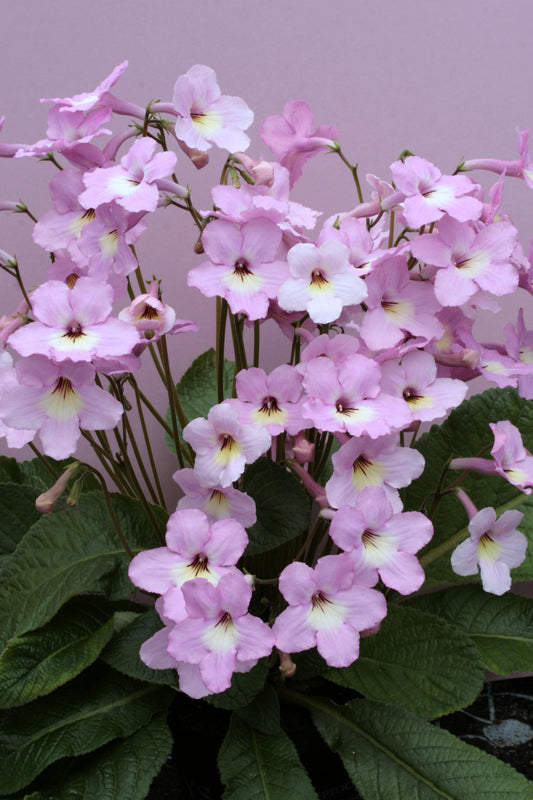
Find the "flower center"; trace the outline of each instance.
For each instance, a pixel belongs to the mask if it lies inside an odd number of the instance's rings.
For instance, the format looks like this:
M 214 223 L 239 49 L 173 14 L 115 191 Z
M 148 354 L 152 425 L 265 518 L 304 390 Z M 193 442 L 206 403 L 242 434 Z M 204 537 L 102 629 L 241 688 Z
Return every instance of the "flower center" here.
M 208 562 L 208 557 L 203 553 L 198 553 L 195 557 L 191 563 L 187 566 L 192 570 L 195 578 L 201 576 L 206 573 L 209 573 Z
M 422 397 L 415 389 L 410 387 L 406 387 L 403 392 L 403 397 L 406 402 L 410 402 L 414 403 Z
M 60 377 L 55 387 L 51 393 L 52 395 L 57 394 L 63 399 L 67 399 L 71 395 L 76 395 L 76 391 L 73 389 L 72 384 L 70 380 L 64 377 Z
M 76 340 L 80 338 L 84 335 L 81 324 L 77 322 L 77 324 L 71 326 L 69 330 L 68 330 L 63 334 L 63 338 L 66 338 L 72 340 Z
M 235 261 L 234 267 L 233 274 L 241 278 L 242 282 L 248 276 L 252 274 L 252 272 L 249 268 L 249 264 L 247 260 L 241 257 Z
M 146 319 L 150 320 L 159 318 L 159 314 L 158 310 L 151 306 L 146 304 L 142 312 L 139 317 L 139 319 Z
M 365 548 L 373 548 L 378 549 L 379 535 L 374 531 L 368 529 L 363 532 L 362 537 L 362 543 Z
M 221 616 L 217 623 L 216 622 L 215 628 L 219 627 L 223 628 L 225 632 L 229 631 L 233 626 L 233 621 L 231 615 L 226 610 Z
M 316 269 L 311 273 L 311 278 L 310 285 L 323 286 L 329 282 L 320 269 Z
M 331 601 L 326 597 L 319 590 L 313 594 L 311 599 L 313 608 L 315 610 L 326 612 L 328 605 L 331 605 Z
M 65 279 L 65 283 L 66 283 L 69 289 L 73 289 L 75 285 L 80 276 L 75 273 L 70 273 Z
M 232 436 L 228 434 L 224 434 L 220 440 L 220 451 L 226 451 L 230 452 L 236 445 L 236 443 Z
M 279 407 L 277 401 L 275 397 L 265 397 L 259 411 L 266 414 L 269 416 L 275 414 L 279 411 Z
M 364 454 L 360 454 L 354 461 L 352 467 L 354 473 L 360 472 L 366 476 L 370 470 L 372 466 L 372 461 L 367 458 Z

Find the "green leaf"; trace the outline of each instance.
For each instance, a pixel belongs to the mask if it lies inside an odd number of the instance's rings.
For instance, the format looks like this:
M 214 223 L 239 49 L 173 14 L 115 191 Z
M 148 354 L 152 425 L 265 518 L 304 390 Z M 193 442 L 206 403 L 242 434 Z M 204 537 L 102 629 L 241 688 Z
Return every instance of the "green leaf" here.
M 242 489 L 253 498 L 256 504 L 257 522 L 248 530 L 249 540 L 245 555 L 253 556 L 278 547 L 302 534 L 310 525 L 310 503 L 306 492 L 295 476 L 282 466 L 266 458 L 261 458 L 245 469 L 242 481 Z
M 370 699 L 386 701 L 404 707 L 425 718 L 433 718 L 471 704 L 481 691 L 483 683 L 483 667 L 479 653 L 465 632 L 435 616 L 404 607 L 390 606 L 377 634 L 361 638 L 359 658 L 348 668 L 328 670 L 326 677 L 338 684 L 357 690 Z
M 160 617 L 153 608 L 145 612 L 137 614 L 132 622 L 115 634 L 101 655 L 102 660 L 110 666 L 128 676 L 153 683 L 169 685 L 179 690 L 179 683 L 175 669 L 155 670 L 148 667 L 140 660 L 139 651 L 141 645 L 163 627 Z
M 0 568 L 7 563 L 7 558 L 16 548 L 30 527 L 40 519 L 41 515 L 35 507 L 35 499 L 25 487 L 16 483 L 0 483 Z
M 274 735 L 280 730 L 280 712 L 278 696 L 273 686 L 269 683 L 265 683 L 264 687 L 258 695 L 246 706 L 235 710 L 235 714 L 246 724 L 262 733 L 267 734 Z
M 94 661 L 113 633 L 113 607 L 100 598 L 86 596 L 75 598 L 61 608 L 57 615 L 44 627 L 12 639 L 0 659 L 0 683 L 2 690 L 0 697 L 0 707 L 9 708 L 21 705 L 49 693 L 77 675 Z
M 177 385 L 178 397 L 188 421 L 201 416 L 207 418 L 209 410 L 218 403 L 218 397 L 216 381 L 216 354 L 214 349 L 210 348 L 195 359 L 183 375 Z M 224 375 L 223 380 L 224 398 L 231 398 L 233 389 L 234 363 L 224 358 Z M 175 454 L 175 447 L 171 437 L 165 434 L 165 440 L 168 448 Z M 171 425 L 170 409 L 167 409 L 166 418 L 167 423 Z M 181 427 L 178 421 L 178 428 L 181 436 Z
M 271 736 L 260 733 L 247 725 L 233 715 L 228 733 L 219 752 L 218 765 L 222 780 L 226 787 L 222 800 L 302 800 L 317 800 L 317 795 L 290 739 L 281 731 Z
M 262 658 L 248 673 L 234 673 L 232 679 L 230 688 L 221 693 L 210 695 L 203 699 L 214 707 L 232 710 L 247 706 L 261 691 L 264 685 L 268 672 L 268 658 Z
M 79 593 L 103 591 L 112 599 L 128 597 L 135 589 L 126 575 L 130 559 L 124 550 L 109 516 L 102 492 L 93 492 L 82 497 L 77 508 L 40 518 L 30 529 L 0 574 L 0 606 L 3 612 L 0 624 L 0 653 L 10 638 L 41 626 L 48 622 L 66 600 Z M 140 504 L 132 498 L 115 495 L 113 499 L 113 508 L 126 540 L 134 553 L 159 544 Z
M 54 794 L 54 800 L 134 800 L 144 800 L 152 780 L 156 776 L 170 754 L 172 747 L 172 737 L 165 721 L 165 714 L 157 714 L 151 722 L 127 738 L 115 741 L 77 760 L 75 769 L 62 784 L 58 794 Z
M 533 800 L 533 785 L 510 766 L 483 752 L 461 741 L 446 731 L 420 719 L 406 711 L 389 705 L 365 700 L 355 700 L 342 708 L 326 702 L 311 700 L 314 706 L 313 719 L 320 733 L 331 748 L 339 754 L 351 779 L 365 800 L 414 800 L 481 800 Z
M 456 457 L 476 456 L 483 447 L 492 446 L 494 439 L 488 423 L 508 419 L 520 429 L 525 446 L 533 452 L 533 403 L 520 397 L 514 389 L 491 389 L 465 401 L 439 426 L 435 425 L 415 443 L 415 447 L 424 455 L 426 463 L 424 473 L 404 491 L 403 497 L 406 510 L 429 510 L 442 473 L 449 459 Z M 419 555 L 424 563 L 424 555 L 439 546 L 443 546 L 452 537 L 459 539 L 435 560 L 425 566 L 426 585 L 449 584 L 465 580 L 453 572 L 450 565 L 450 553 L 462 537 L 466 539 L 468 519 L 462 505 L 452 493 L 441 498 L 433 516 L 434 538 Z M 525 498 L 518 489 L 501 477 L 469 472 L 461 485 L 469 495 L 478 509 L 489 506 L 494 507 L 499 515 L 506 507 L 517 507 L 521 502 L 520 497 Z M 459 472 L 448 471 L 442 485 L 443 489 L 459 477 Z M 513 571 L 513 576 L 519 577 L 519 571 Z M 487 450 L 484 457 L 491 458 Z
M 126 736 L 147 724 L 153 715 L 166 707 L 170 699 L 168 690 L 135 681 L 98 665 L 87 670 L 80 676 L 51 694 L 19 709 L 0 712 L 0 762 L 2 766 L 0 777 L 0 792 L 11 793 L 25 786 L 47 766 L 61 758 L 90 752 L 116 738 Z
M 533 599 L 508 593 L 502 596 L 497 596 L 486 593 L 478 586 L 469 585 L 444 590 L 408 600 L 410 606 L 439 616 L 464 630 L 477 646 L 481 654 L 485 667 L 500 675 L 506 675 L 514 671 L 533 672 Z

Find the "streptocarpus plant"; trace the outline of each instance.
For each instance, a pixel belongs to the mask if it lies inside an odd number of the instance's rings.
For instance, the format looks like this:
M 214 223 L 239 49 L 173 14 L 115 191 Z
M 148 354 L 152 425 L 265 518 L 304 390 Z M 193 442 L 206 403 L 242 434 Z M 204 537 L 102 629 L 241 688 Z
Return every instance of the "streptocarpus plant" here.
M 533 795 L 527 779 L 430 722 L 471 703 L 481 690 L 484 667 L 501 674 L 533 670 L 533 600 L 508 592 L 513 579 L 533 580 L 531 488 L 533 483 L 532 337 L 521 310 L 502 343 L 480 341 L 474 325 L 479 309 L 498 310 L 498 297 L 515 293 L 525 305 L 533 291 L 533 265 L 521 249 L 516 228 L 499 204 L 504 177 L 519 177 L 531 185 L 526 133 L 519 131 L 520 160 L 467 160 L 449 176 L 421 156 L 407 155 L 391 164 L 391 183 L 369 175 L 370 196 L 364 197 L 357 170 L 343 153 L 335 128 L 315 124 L 307 103 L 293 101 L 263 123 L 260 135 L 278 161 L 256 161 L 246 153 L 253 114 L 242 99 L 221 94 L 213 70 L 199 64 L 177 79 L 172 100 L 137 107 L 111 92 L 127 63 L 123 62 L 92 92 L 51 100 L 46 138 L 32 145 L 0 145 L 3 157 L 38 157 L 58 168 L 49 184 L 53 208 L 36 220 L 24 202 L 2 201 L 0 207 L 32 218 L 34 241 L 51 255 L 40 285 L 4 250 L 0 266 L 19 283 L 23 298 L 18 309 L 0 320 L 0 431 L 12 449 L 30 443 L 35 460 L 0 459 L 1 554 L 0 695 L 1 795 L 10 797 L 142 800 L 171 749 L 165 713 L 188 696 L 233 712 L 218 759 L 225 800 L 317 797 L 286 728 L 286 708 L 306 708 L 326 744 L 336 750 L 363 798 L 527 798 Z M 199 356 L 175 385 L 168 357 L 173 335 L 197 330 L 173 305 L 180 293 L 143 271 L 134 248 L 153 213 L 189 214 L 197 230 L 186 281 L 215 302 L 214 348 Z M 318 212 L 290 200 L 290 191 L 309 158 L 321 153 L 339 157 L 355 183 L 356 206 L 316 227 Z M 208 204 L 177 178 L 183 159 L 205 168 L 214 146 L 228 153 Z M 149 418 L 175 456 L 181 499 L 167 506 Z M 142 361 L 151 360 L 168 396 L 168 410 L 158 408 L 136 374 Z M 274 325 L 286 336 L 277 367 L 266 373 L 260 341 Z M 476 167 L 500 174 L 487 196 L 469 174 Z M 498 387 L 466 400 L 468 381 L 481 374 Z M 94 448 L 91 464 L 75 457 L 80 436 Z M 223 357 L 230 337 L 234 357 Z M 420 426 L 440 422 L 419 436 Z

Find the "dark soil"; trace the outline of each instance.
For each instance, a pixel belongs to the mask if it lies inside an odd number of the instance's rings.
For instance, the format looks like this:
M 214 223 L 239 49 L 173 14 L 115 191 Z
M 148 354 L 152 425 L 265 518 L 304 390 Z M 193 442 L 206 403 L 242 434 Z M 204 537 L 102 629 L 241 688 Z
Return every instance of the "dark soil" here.
M 437 723 L 466 742 L 482 749 L 510 765 L 533 781 L 533 677 L 517 679 L 498 681 L 486 684 L 480 697 L 467 709 L 443 717 Z M 175 740 L 173 752 L 158 777 L 154 780 L 147 800 L 220 800 L 223 791 L 216 765 L 216 757 L 226 731 L 230 714 L 181 695 L 171 711 L 169 721 Z M 349 779 L 339 758 L 326 747 L 303 710 L 291 708 L 284 717 L 284 727 L 296 745 L 302 761 L 314 784 L 320 800 L 362 800 Z

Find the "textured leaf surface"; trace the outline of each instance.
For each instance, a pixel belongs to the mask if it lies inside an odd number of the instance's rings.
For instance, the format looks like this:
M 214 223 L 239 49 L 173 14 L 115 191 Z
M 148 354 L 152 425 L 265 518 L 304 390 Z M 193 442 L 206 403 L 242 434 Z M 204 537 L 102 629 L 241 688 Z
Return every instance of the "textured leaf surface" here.
M 331 748 L 339 754 L 350 777 L 365 800 L 463 800 L 533 800 L 533 784 L 508 765 L 458 739 L 446 731 L 420 719 L 404 710 L 380 703 L 364 700 L 355 700 L 343 708 L 318 701 L 319 709 L 313 711 L 313 719 L 320 733 Z
M 421 510 L 430 508 L 442 473 L 449 458 L 476 456 L 482 448 L 489 446 L 483 457 L 490 458 L 489 452 L 494 440 L 488 423 L 509 419 L 521 432 L 525 446 L 533 453 L 533 403 L 520 397 L 514 389 L 491 389 L 465 401 L 439 426 L 433 426 L 429 432 L 420 437 L 415 446 L 424 455 L 426 462 L 424 473 L 404 491 L 405 509 Z M 513 503 L 520 504 L 521 492 L 500 476 L 491 476 L 469 472 L 461 484 L 479 509 L 492 505 L 499 514 Z M 432 540 L 419 555 L 423 555 L 462 531 L 462 538 L 466 538 L 468 521 L 465 511 L 455 496 L 450 494 L 443 497 L 439 502 L 433 518 L 435 534 Z M 453 572 L 449 564 L 453 546 L 425 567 L 427 584 L 453 583 L 464 580 Z M 533 556 L 529 555 L 527 563 L 512 572 L 516 579 L 533 579 Z M 442 485 L 443 489 L 459 477 L 459 473 L 449 470 Z M 521 525 L 520 529 L 529 536 L 531 552 L 533 539 L 533 523 L 528 523 L 527 528 Z
M 118 632 L 109 643 L 102 654 L 102 660 L 115 669 L 130 677 L 158 684 L 166 684 L 178 689 L 179 683 L 175 669 L 155 670 L 148 667 L 142 662 L 139 656 L 139 651 L 142 644 L 163 627 L 160 617 L 155 610 L 151 609 L 136 615 L 132 622 Z
M 247 706 L 261 691 L 264 685 L 268 672 L 268 658 L 263 658 L 247 673 L 233 673 L 230 688 L 224 692 L 207 696 L 204 701 L 218 708 L 233 710 Z
M 5 708 L 14 707 L 31 701 L 52 691 L 77 675 L 94 661 L 113 633 L 113 607 L 99 598 L 91 597 L 78 597 L 67 603 L 49 623 L 40 629 L 25 634 L 12 640 L 0 659 L 0 707 Z
M 152 780 L 158 773 L 172 750 L 172 737 L 166 723 L 164 714 L 157 714 L 149 724 L 127 738 L 118 740 L 78 760 L 76 768 L 62 785 L 58 794 L 54 796 L 54 800 L 132 800 L 144 800 Z
M 207 417 L 209 411 L 213 406 L 218 404 L 218 396 L 216 382 L 216 354 L 214 349 L 210 348 L 195 359 L 183 375 L 177 385 L 178 396 L 188 421 L 198 417 Z M 232 396 L 234 370 L 234 362 L 224 359 L 224 399 Z M 165 438 L 167 446 L 174 453 L 176 448 L 171 438 L 166 433 Z M 167 424 L 171 425 L 170 409 L 166 411 Z M 178 422 L 178 428 L 181 430 Z
M 0 574 L 0 606 L 3 612 L 0 622 L 0 653 L 11 637 L 39 627 L 48 622 L 66 600 L 80 592 L 103 591 L 113 598 L 126 598 L 134 589 L 126 574 L 130 559 L 124 550 L 111 521 L 101 492 L 93 492 L 81 498 L 78 508 L 41 518 L 30 529 Z M 123 533 L 134 553 L 147 548 L 158 546 L 158 541 L 139 503 L 130 497 L 113 496 L 113 507 Z
M 61 758 L 90 752 L 116 738 L 126 736 L 147 724 L 154 714 L 163 710 L 169 702 L 168 690 L 131 680 L 108 669 L 97 665 L 55 692 L 19 709 L 6 710 L 0 714 L 0 762 L 2 766 L 0 777 L 0 792 L 11 793 L 25 786 L 47 766 Z
M 502 676 L 514 671 L 533 672 L 533 599 L 508 593 L 501 596 L 492 595 L 483 591 L 481 587 L 472 585 L 452 588 L 419 597 L 407 602 L 411 606 L 435 614 L 463 629 L 477 646 L 481 654 L 485 667 Z
M 235 710 L 235 714 L 244 722 L 261 733 L 274 735 L 279 731 L 280 725 L 280 712 L 278 696 L 274 688 L 270 683 L 266 683 L 260 693 L 246 706 Z
M 310 520 L 310 505 L 306 492 L 294 475 L 278 464 L 266 458 L 261 458 L 247 468 L 243 476 L 243 490 L 253 498 L 256 504 L 257 518 L 255 525 L 248 529 L 249 541 L 246 551 L 246 556 L 252 556 L 278 547 L 298 536 L 308 528 Z
M 226 787 L 222 800 L 303 800 L 317 800 L 317 795 L 290 739 L 281 731 L 272 736 L 259 733 L 234 716 L 231 721 L 229 730 L 219 753 L 218 764 L 222 780 Z
M 480 692 L 483 684 L 483 667 L 479 653 L 473 643 L 463 631 L 445 622 L 438 617 L 409 608 L 392 606 L 382 624 L 378 633 L 361 639 L 359 658 L 349 667 L 342 669 L 330 669 L 326 676 L 332 681 L 357 690 L 370 699 L 386 701 L 406 708 L 423 717 L 430 719 L 466 706 L 473 702 Z
M 35 501 L 26 488 L 16 483 L 0 483 L 0 567 L 5 561 L 4 557 L 12 553 L 28 530 L 42 515 L 35 509 Z

